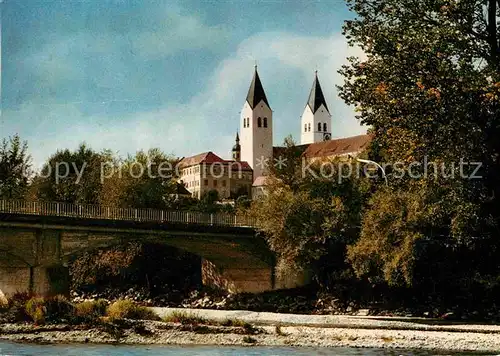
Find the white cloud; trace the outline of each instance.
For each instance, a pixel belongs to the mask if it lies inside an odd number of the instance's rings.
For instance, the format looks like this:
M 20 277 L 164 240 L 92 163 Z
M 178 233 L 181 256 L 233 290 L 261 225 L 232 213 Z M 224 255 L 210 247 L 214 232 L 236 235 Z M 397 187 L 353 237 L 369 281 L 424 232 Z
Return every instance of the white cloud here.
M 361 51 L 349 48 L 342 37 L 336 33 L 326 37 L 299 36 L 287 33 L 260 33 L 241 42 L 236 51 L 223 60 L 214 70 L 201 92 L 195 94 L 185 103 L 170 102 L 155 110 L 131 113 L 118 117 L 111 115 L 86 115 L 83 110 L 85 103 L 73 103 L 42 106 L 36 102 L 27 103 L 20 111 L 4 111 L 4 124 L 7 134 L 20 133 L 23 139 L 27 139 L 36 164 L 40 165 L 49 155 L 62 148 L 75 148 L 84 141 L 96 150 L 108 148 L 123 155 L 142 149 L 157 147 L 180 156 L 186 156 L 210 150 L 227 158 L 234 141 L 234 133 L 239 127 L 239 112 L 244 102 L 252 74 L 254 59 L 258 60 L 261 77 L 273 111 L 275 139 L 274 145 L 278 145 L 287 134 L 292 133 L 296 138 L 299 131 L 299 118 L 305 105 L 313 78 L 313 70 L 318 69 L 322 86 L 332 114 L 333 136 L 347 136 L 364 132 L 355 119 L 352 110 L 344 105 L 338 97 L 334 85 L 342 83 L 337 71 L 349 55 L 362 55 Z M 182 28 L 203 30 L 199 22 L 195 21 L 178 27 Z M 33 123 L 29 130 L 19 125 L 20 120 Z M 207 32 L 208 39 L 214 35 Z
M 136 35 L 129 37 L 135 53 L 144 57 L 160 57 L 178 52 L 182 50 L 193 49 L 205 49 L 212 50 L 217 46 L 226 42 L 229 36 L 229 32 L 227 28 L 221 25 L 211 26 L 203 24 L 199 18 L 180 14 L 175 12 L 169 11 L 165 13 L 164 19 L 157 28 L 152 29 L 140 32 Z

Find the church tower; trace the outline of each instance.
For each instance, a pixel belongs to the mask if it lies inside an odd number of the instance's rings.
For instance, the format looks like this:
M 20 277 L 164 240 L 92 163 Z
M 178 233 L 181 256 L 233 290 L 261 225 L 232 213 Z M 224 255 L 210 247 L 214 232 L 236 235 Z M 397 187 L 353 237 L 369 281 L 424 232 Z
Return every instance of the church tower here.
M 301 118 L 301 144 L 309 144 L 323 141 L 331 139 L 331 116 L 324 97 L 318 78 L 316 70 L 314 80 L 307 103 Z
M 255 66 L 255 71 L 241 114 L 240 123 L 241 121 L 241 161 L 247 161 L 254 171 L 253 175 L 254 179 L 265 174 L 266 170 L 272 162 L 273 145 L 272 140 L 273 136 L 272 129 L 272 111 L 270 107 L 261 82 L 257 70 L 257 66 Z
M 235 145 L 233 146 L 232 153 L 232 159 L 235 161 L 239 162 L 241 158 L 241 150 L 240 141 L 238 133 L 236 133 Z

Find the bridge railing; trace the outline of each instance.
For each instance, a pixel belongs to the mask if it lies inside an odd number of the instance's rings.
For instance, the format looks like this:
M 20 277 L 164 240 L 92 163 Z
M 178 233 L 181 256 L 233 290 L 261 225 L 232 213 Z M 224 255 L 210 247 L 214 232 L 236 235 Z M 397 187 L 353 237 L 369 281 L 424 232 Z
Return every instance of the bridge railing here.
M 59 202 L 50 202 L 15 200 L 0 200 L 0 213 L 66 217 L 70 217 L 90 219 L 102 219 L 132 221 L 167 222 L 210 225 L 237 226 L 243 226 L 254 227 L 255 223 L 252 218 L 226 213 L 216 213 L 212 214 L 206 213 L 186 211 L 175 211 L 152 209 L 145 209 L 123 208 L 94 205 L 65 203 Z

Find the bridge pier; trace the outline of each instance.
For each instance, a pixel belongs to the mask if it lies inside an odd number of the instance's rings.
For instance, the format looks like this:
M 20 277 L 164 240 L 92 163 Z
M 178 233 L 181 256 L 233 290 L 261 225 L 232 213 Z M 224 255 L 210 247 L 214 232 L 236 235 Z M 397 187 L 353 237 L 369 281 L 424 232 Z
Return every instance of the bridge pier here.
M 30 292 L 30 267 L 0 267 L 0 290 L 7 298 L 17 292 Z
M 8 297 L 18 292 L 28 293 L 39 296 L 69 295 L 69 271 L 68 267 L 61 265 L 56 265 L 40 267 L 0 267 L 0 290 L 4 295 Z
M 17 292 L 22 292 L 45 296 L 60 294 L 69 294 L 69 269 L 62 264 L 61 253 L 61 247 L 62 231 L 42 229 L 21 229 L 0 227 L 0 291 L 7 296 L 12 295 Z
M 273 271 L 272 267 L 255 267 L 242 265 L 233 267 L 219 267 L 204 258 L 202 261 L 202 281 L 203 285 L 208 286 L 227 291 L 231 293 L 240 293 L 244 292 L 253 293 L 258 293 L 274 289 L 273 282 Z
M 69 296 L 70 281 L 69 268 L 60 263 L 45 267 L 38 267 L 32 268 L 32 272 L 30 282 L 31 282 L 30 289 L 34 295 L 49 296 L 62 295 Z

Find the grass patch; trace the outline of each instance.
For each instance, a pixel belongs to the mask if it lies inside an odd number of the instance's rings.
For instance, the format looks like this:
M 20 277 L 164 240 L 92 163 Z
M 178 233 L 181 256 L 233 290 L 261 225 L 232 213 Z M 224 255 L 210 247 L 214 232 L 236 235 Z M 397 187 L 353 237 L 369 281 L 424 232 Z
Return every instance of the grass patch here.
M 107 307 L 106 314 L 110 319 L 124 319 L 147 320 L 161 320 L 153 311 L 146 307 L 140 306 L 129 300 L 118 300 Z
M 391 337 L 387 337 L 383 336 L 380 338 L 385 342 L 392 342 L 395 340 Z
M 211 321 L 199 316 L 185 312 L 174 311 L 166 315 L 162 320 L 165 322 L 179 323 L 183 325 L 198 325 L 200 324 L 215 325 L 215 321 Z
M 100 300 L 90 301 L 86 301 L 79 303 L 75 305 L 74 316 L 77 320 L 84 322 L 91 322 L 101 318 L 106 315 L 107 302 L 101 299 Z
M 152 332 L 146 328 L 145 324 L 136 320 L 161 320 L 151 309 L 138 305 L 131 301 L 127 300 L 120 300 L 108 306 L 107 301 L 102 299 L 74 304 L 70 302 L 63 296 L 58 296 L 45 298 L 34 296 L 24 293 L 18 293 L 9 298 L 9 309 L 5 312 L 10 314 L 4 320 L 12 320 L 12 322 L 29 321 L 39 325 L 50 323 L 65 323 L 74 325 L 85 324 L 98 328 L 108 333 L 117 339 L 123 336 L 124 330 L 131 329 L 137 334 L 145 336 L 152 335 Z
M 219 324 L 223 326 L 229 327 L 233 326 L 234 327 L 244 327 L 245 323 L 246 325 L 247 323 L 239 319 L 226 319 Z
M 199 333 L 218 333 L 222 332 L 221 329 L 217 330 L 208 329 L 207 326 L 236 328 L 240 330 L 238 333 L 250 335 L 260 334 L 265 332 L 262 328 L 258 328 L 247 322 L 237 319 L 226 319 L 222 321 L 219 321 L 211 319 L 207 319 L 194 314 L 183 311 L 172 311 L 161 320 L 168 323 L 177 323 L 183 326 L 183 331 L 193 331 Z

